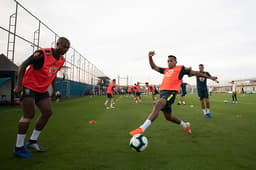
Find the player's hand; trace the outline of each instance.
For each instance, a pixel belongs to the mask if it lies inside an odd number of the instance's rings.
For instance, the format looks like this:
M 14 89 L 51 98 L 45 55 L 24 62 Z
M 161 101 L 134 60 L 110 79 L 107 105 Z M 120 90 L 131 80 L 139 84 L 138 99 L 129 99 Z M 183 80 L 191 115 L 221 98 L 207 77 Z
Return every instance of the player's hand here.
M 13 91 L 15 91 L 13 92 L 17 95 L 20 94 L 21 90 L 22 92 L 22 87 L 20 86 L 16 86 Z
M 217 80 L 214 81 L 217 83 L 219 83 L 219 81 Z
M 209 78 L 214 81 L 217 81 L 218 78 L 214 76 L 214 77 Z
M 151 57 L 155 55 L 155 51 L 149 51 L 148 56 Z

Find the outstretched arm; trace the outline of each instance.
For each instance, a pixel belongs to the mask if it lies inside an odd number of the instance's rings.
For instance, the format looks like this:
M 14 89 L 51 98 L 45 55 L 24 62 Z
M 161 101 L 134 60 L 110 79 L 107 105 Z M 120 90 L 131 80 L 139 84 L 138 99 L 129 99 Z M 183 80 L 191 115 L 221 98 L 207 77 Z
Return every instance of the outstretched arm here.
M 160 72 L 160 68 L 157 66 L 156 65 L 153 60 L 152 58 L 155 54 L 155 52 L 153 51 L 149 51 L 148 55 L 149 57 L 149 63 L 152 69 L 158 72 Z
M 203 74 L 198 71 L 191 70 L 191 76 L 195 76 L 204 77 L 212 80 L 218 83 L 220 82 L 217 80 L 218 78 L 214 76 L 210 76 Z

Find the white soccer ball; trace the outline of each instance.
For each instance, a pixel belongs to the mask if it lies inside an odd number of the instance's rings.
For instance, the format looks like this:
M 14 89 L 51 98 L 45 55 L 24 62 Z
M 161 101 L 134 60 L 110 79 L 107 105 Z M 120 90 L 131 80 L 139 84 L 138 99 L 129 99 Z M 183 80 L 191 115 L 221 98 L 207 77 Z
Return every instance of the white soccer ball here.
M 229 101 L 225 99 L 224 102 L 225 103 L 227 103 Z
M 130 144 L 129 144 L 132 149 L 133 150 L 138 152 L 142 152 L 143 151 L 147 148 L 148 144 L 148 140 L 145 136 L 141 134 L 136 134 L 138 135 L 134 135 L 130 140 Z

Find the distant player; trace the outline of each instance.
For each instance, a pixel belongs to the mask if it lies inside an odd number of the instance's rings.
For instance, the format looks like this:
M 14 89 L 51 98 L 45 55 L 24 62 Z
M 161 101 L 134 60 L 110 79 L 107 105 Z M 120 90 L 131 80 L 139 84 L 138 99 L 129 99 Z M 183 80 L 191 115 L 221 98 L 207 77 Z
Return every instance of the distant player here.
M 166 120 L 173 122 L 179 125 L 184 129 L 186 133 L 191 134 L 190 123 L 188 122 L 184 122 L 184 121 L 177 118 L 172 115 L 172 110 L 171 105 L 174 103 L 176 95 L 179 91 L 183 76 L 188 75 L 192 76 L 193 75 L 200 76 L 208 78 L 215 80 L 218 77 L 213 77 L 202 74 L 199 72 L 191 70 L 191 68 L 187 68 L 181 65 L 176 65 L 177 63 L 176 57 L 172 55 L 169 55 L 167 60 L 168 64 L 168 68 L 163 68 L 156 66 L 152 58 L 155 54 L 155 52 L 154 51 L 150 51 L 148 55 L 149 57 L 149 61 L 151 68 L 160 73 L 164 75 L 162 83 L 160 87 L 160 98 L 158 102 L 153 107 L 153 109 L 144 123 L 138 128 L 130 132 L 130 135 L 135 136 L 133 135 L 145 133 L 145 131 L 157 117 L 159 115 L 160 109 L 164 114 Z
M 112 83 L 109 84 L 107 90 L 107 99 L 104 104 L 104 105 L 108 107 L 105 108 L 109 109 L 116 108 L 112 105 L 114 104 L 114 100 L 113 95 L 115 91 L 116 84 L 116 80 L 114 79 L 113 78 Z
M 133 89 L 135 93 L 135 102 L 138 103 L 142 103 L 141 95 L 140 88 L 140 84 L 138 81 L 137 84 L 134 85 Z
M 156 102 L 156 95 L 155 97 L 156 94 L 154 89 L 151 84 L 150 86 L 148 82 L 145 83 L 145 84 L 148 90 L 148 92 L 150 92 L 152 96 L 153 104 L 157 103 Z
M 210 112 L 210 104 L 208 92 L 207 83 L 207 78 L 202 76 L 196 76 L 197 82 L 197 87 L 198 95 L 200 99 L 201 108 L 202 108 L 204 115 L 205 118 L 211 118 L 212 116 Z M 210 73 L 204 71 L 204 66 L 203 64 L 199 64 L 199 71 L 200 73 L 209 77 L 211 77 Z M 212 80 L 218 83 L 219 83 L 219 81 L 215 79 L 214 80 Z
M 187 94 L 186 88 L 187 84 L 188 83 L 183 82 L 181 83 L 180 94 L 180 99 L 178 103 L 178 105 L 182 105 L 181 104 L 185 105 L 186 104 L 184 99 L 186 94 Z
M 237 103 L 237 87 L 234 81 L 230 82 L 232 83 L 232 102 L 233 104 Z
M 18 94 L 22 91 L 21 98 L 21 104 L 23 115 L 19 121 L 17 138 L 16 142 L 16 146 L 14 150 L 14 154 L 18 156 L 24 158 L 28 158 L 33 155 L 24 148 L 31 148 L 37 150 L 35 151 L 43 152 L 44 148 L 38 144 L 38 138 L 41 132 L 47 123 L 49 118 L 52 114 L 52 108 L 49 96 L 48 88 L 51 83 L 53 90 L 51 96 L 55 98 L 55 80 L 57 73 L 63 65 L 65 61 L 63 56 L 68 50 L 70 46 L 69 40 L 61 36 L 58 40 L 55 48 L 43 48 L 38 50 L 30 57 L 23 62 L 19 68 L 18 73 L 17 85 L 14 90 L 15 93 Z M 41 112 L 41 115 L 36 123 L 35 128 L 27 144 L 24 147 L 24 142 L 27 130 L 31 121 L 35 115 L 35 103 Z
M 130 87 L 129 86 L 127 90 L 128 96 L 131 96 L 132 94 L 132 88 Z

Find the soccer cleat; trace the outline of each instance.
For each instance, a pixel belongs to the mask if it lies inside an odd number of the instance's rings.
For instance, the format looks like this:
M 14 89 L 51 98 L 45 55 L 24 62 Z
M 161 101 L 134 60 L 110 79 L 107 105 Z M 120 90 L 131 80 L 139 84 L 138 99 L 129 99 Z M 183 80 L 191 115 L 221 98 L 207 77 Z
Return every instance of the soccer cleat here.
M 143 134 L 144 133 L 142 129 L 143 128 L 138 128 L 134 130 L 129 132 L 130 135 L 133 136 L 137 134 Z
M 14 148 L 14 152 L 13 150 L 14 155 L 15 155 L 21 158 L 31 158 L 32 156 L 32 154 L 25 149 L 24 146 L 20 148 Z
M 192 132 L 190 128 L 190 123 L 188 122 L 186 122 L 186 127 L 184 129 L 187 134 L 191 134 Z
M 206 118 L 211 118 L 212 117 L 211 113 L 207 113 L 203 116 Z
M 112 106 L 113 107 L 108 107 L 111 109 L 116 108 Z
M 43 152 L 46 150 L 44 148 L 37 143 L 37 141 L 33 141 L 29 140 L 25 146 L 27 147 L 25 148 L 30 148 L 35 150 L 39 152 Z

